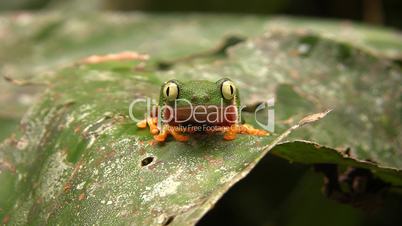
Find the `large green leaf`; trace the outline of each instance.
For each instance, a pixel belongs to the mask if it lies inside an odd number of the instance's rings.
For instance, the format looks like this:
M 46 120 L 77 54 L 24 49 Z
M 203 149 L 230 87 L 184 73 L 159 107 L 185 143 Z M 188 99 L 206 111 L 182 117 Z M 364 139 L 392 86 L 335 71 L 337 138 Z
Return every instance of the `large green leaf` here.
M 364 50 L 365 43 L 354 46 L 352 41 L 341 42 L 313 32 L 276 29 L 263 30 L 265 20 L 261 18 L 207 17 L 190 16 L 182 17 L 100 15 L 64 20 L 57 14 L 49 14 L 28 22 L 37 25 L 37 32 L 17 36 L 19 41 L 26 40 L 32 42 L 20 47 L 37 54 L 37 58 L 26 57 L 36 72 L 42 66 L 49 68 L 93 52 L 104 53 L 120 50 L 136 50 L 150 55 L 151 61 L 106 62 L 97 64 L 71 64 L 43 78 L 34 76 L 33 81 L 48 83 L 46 91 L 23 119 L 21 135 L 6 140 L 0 150 L 1 183 L 0 198 L 0 215 L 11 224 L 54 224 L 66 222 L 80 224 L 118 223 L 191 225 L 199 220 L 229 188 L 246 175 L 264 155 L 273 148 L 273 153 L 289 160 L 308 164 L 329 163 L 369 169 L 379 178 L 394 185 L 402 185 L 400 139 L 400 118 L 401 106 L 395 103 L 400 97 L 401 69 L 391 61 L 395 55 L 387 55 L 379 48 L 375 51 Z M 134 98 L 146 96 L 157 98 L 160 83 L 168 79 L 206 79 L 214 81 L 223 76 L 232 78 L 240 88 L 243 102 L 250 104 L 276 97 L 276 130 L 274 134 L 264 138 L 241 135 L 234 141 L 223 141 L 221 136 L 195 136 L 187 144 L 170 140 L 160 145 L 151 145 L 152 136 L 145 130 L 138 130 L 128 116 L 128 106 Z M 13 76 L 30 78 L 28 62 L 14 63 L 15 58 L 22 52 L 16 50 L 13 57 L 6 53 L 15 45 L 11 43 L 0 51 L 10 71 L 15 68 Z M 226 56 L 214 54 L 226 35 L 256 36 L 229 49 Z M 326 114 L 305 115 L 317 112 L 325 112 L 332 109 L 328 116 L 311 126 L 299 127 L 322 117 Z M 157 70 L 159 60 L 172 63 L 171 68 L 165 71 Z M 41 53 L 32 47 L 33 43 L 44 46 Z M 394 33 L 386 31 L 378 32 L 392 38 Z M 141 115 L 145 109 L 135 108 L 136 115 Z M 194 58 L 181 58 L 189 55 L 199 56 Z M 94 26 L 95 22 L 105 26 Z M 72 30 L 77 24 L 82 26 Z
M 148 142 L 153 139 L 148 131 L 139 130 L 128 117 L 128 107 L 132 98 L 158 94 L 160 81 L 165 75 L 157 75 L 153 72 L 132 72 L 132 62 L 128 64 L 114 64 L 80 65 L 64 69 L 54 79 L 51 87 L 23 121 L 24 135 L 16 142 L 12 141 L 2 149 L 3 164 L 12 166 L 1 175 L 9 182 L 4 194 L 20 194 L 9 199 L 4 209 L 11 209 L 11 223 L 54 224 L 73 221 L 78 224 L 120 223 L 129 222 L 148 225 L 162 223 L 174 218 L 176 224 L 189 224 L 198 220 L 230 186 L 246 175 L 268 151 L 288 134 L 290 130 L 280 136 L 274 135 L 264 138 L 241 136 L 233 142 L 224 141 L 221 136 L 199 136 L 186 143 L 170 141 L 160 145 L 153 145 Z M 145 109 L 136 109 L 135 113 L 142 113 Z

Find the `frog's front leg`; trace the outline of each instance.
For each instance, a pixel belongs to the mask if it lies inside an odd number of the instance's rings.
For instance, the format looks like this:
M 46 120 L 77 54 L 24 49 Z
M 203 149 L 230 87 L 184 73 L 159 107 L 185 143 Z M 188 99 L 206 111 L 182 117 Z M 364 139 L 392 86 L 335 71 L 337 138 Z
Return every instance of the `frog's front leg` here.
M 147 126 L 148 125 L 150 129 L 150 133 L 154 135 L 158 134 L 159 130 L 157 127 L 158 118 L 156 117 L 146 117 L 146 119 L 142 120 L 141 121 L 137 123 L 137 127 L 142 128 L 146 128 Z
M 240 125 L 239 126 L 239 133 L 244 134 L 254 135 L 259 136 L 265 136 L 269 135 L 269 132 L 264 130 L 257 129 L 252 126 L 248 124 L 242 124 Z
M 159 142 L 164 142 L 169 134 L 169 130 L 167 125 L 164 125 L 161 130 L 160 133 L 154 136 L 154 139 Z
M 225 140 L 233 140 L 235 139 L 237 134 L 246 134 L 260 136 L 264 136 L 269 135 L 269 132 L 268 132 L 264 130 L 257 129 L 247 124 L 237 124 L 232 126 L 225 132 L 224 137 Z
M 234 140 L 236 138 L 238 131 L 237 125 L 233 125 L 228 128 L 224 134 L 224 139 L 227 140 Z
M 164 125 L 161 130 L 160 133 L 154 136 L 154 139 L 159 142 L 164 142 L 170 133 L 172 135 L 175 140 L 185 142 L 183 141 L 187 141 L 189 138 L 189 136 L 182 135 L 174 126 Z
M 189 138 L 189 136 L 182 135 L 179 130 L 178 130 L 174 127 L 169 127 L 169 133 L 176 139 L 174 140 L 185 142 L 183 141 L 187 141 Z

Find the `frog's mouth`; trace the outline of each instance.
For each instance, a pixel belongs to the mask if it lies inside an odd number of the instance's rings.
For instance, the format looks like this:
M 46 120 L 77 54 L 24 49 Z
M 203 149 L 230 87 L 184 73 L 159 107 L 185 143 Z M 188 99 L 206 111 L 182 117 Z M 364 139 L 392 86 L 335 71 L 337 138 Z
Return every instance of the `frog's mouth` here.
M 162 114 L 164 123 L 174 126 L 183 125 L 181 126 L 198 125 L 202 125 L 225 126 L 230 126 L 236 124 L 238 119 L 238 111 L 236 106 L 232 105 L 227 106 L 205 105 L 195 105 L 197 106 L 170 108 L 168 107 L 164 109 Z

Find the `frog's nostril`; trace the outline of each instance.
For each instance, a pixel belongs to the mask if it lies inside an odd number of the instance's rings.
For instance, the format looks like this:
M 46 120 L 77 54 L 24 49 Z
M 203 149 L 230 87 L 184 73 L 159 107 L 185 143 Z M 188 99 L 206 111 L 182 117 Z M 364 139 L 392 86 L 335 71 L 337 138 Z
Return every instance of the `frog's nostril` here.
M 200 101 L 208 101 L 210 99 L 209 95 L 193 95 L 191 98 L 192 103 L 193 102 Z

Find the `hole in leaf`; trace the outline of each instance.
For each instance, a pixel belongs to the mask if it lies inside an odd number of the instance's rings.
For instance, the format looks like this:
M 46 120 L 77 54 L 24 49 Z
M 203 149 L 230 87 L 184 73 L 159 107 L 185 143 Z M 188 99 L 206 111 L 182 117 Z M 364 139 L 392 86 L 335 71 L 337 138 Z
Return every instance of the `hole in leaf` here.
M 148 165 L 152 163 L 154 159 L 154 157 L 150 156 L 145 158 L 141 161 L 141 166 L 143 167 Z
M 176 216 L 172 216 L 168 217 L 168 218 L 163 224 L 163 226 L 166 226 L 172 223 L 175 217 Z

